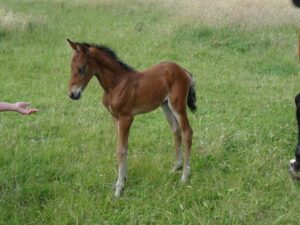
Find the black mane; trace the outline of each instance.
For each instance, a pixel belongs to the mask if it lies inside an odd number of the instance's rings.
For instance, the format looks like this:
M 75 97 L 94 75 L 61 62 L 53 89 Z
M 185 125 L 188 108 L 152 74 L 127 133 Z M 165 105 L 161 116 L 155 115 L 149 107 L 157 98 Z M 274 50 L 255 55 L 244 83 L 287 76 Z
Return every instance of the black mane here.
M 121 61 L 117 55 L 113 50 L 106 46 L 102 45 L 93 44 L 85 43 L 80 43 L 80 45 L 84 45 L 83 46 L 88 48 L 91 47 L 95 47 L 100 50 L 105 52 L 106 53 L 115 60 L 116 60 L 121 67 L 126 70 L 130 72 L 136 71 L 135 70 L 135 69 L 128 65 L 122 61 Z

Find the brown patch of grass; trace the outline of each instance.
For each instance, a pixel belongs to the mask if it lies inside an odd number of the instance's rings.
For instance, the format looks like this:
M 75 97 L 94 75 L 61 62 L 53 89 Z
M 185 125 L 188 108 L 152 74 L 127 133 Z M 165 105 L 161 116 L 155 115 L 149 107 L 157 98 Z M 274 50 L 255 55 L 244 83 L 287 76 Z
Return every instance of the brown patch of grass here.
M 91 7 L 100 6 L 112 6 L 135 7 L 138 5 L 155 5 L 166 10 L 168 14 L 178 21 L 178 20 L 183 21 L 200 22 L 209 25 L 241 25 L 250 28 L 260 26 L 278 26 L 290 24 L 295 25 L 300 25 L 300 9 L 298 9 L 293 5 L 291 0 L 216 0 L 212 1 L 196 0 L 73 0 L 71 5 L 83 5 Z M 0 10 L 0 23 L 8 24 L 6 23 L 17 24 L 23 26 L 24 22 L 23 18 L 7 13 L 4 19 L 2 18 Z M 66 3 L 70 1 L 66 0 L 53 0 L 54 2 L 61 3 Z M 38 0 L 26 0 L 34 2 Z M 27 17 L 24 21 L 28 21 Z
M 267 26 L 276 26 L 280 25 L 293 24 L 297 25 L 300 24 L 300 9 L 295 8 L 289 0 L 222 0 L 207 1 L 197 0 L 170 0 L 164 1 L 158 0 L 163 4 L 171 11 L 173 11 L 176 17 L 182 19 L 189 19 L 211 25 L 234 25 L 232 24 L 244 25 L 248 27 Z
M 33 24 L 39 24 L 44 23 L 46 19 L 45 17 L 28 15 L 22 14 L 18 14 L 12 11 L 2 8 L 0 8 L 0 26 L 5 29 L 8 30 L 12 30 L 16 29 L 20 30 L 24 30 L 31 26 Z
M 132 0 L 128 1 L 122 0 L 76 0 L 72 3 L 79 4 L 83 4 L 92 6 L 99 5 L 124 5 L 127 7 L 138 4 L 151 5 L 155 4 L 161 8 L 162 7 L 170 14 L 174 16 L 178 20 L 191 20 L 211 25 L 243 25 L 247 27 L 268 26 L 274 26 L 291 24 L 300 25 L 300 9 L 295 8 L 291 1 L 292 0 L 216 0 L 212 1 L 196 0 Z M 67 1 L 65 0 L 55 0 L 58 1 Z
M 94 6 L 105 5 L 110 6 L 118 4 L 125 4 L 126 2 L 126 0 L 74 0 L 70 3 L 72 3 L 72 5 L 79 5 Z M 55 2 L 59 3 L 66 2 L 70 2 L 67 0 L 55 0 Z M 34 1 L 36 0 L 31 0 Z

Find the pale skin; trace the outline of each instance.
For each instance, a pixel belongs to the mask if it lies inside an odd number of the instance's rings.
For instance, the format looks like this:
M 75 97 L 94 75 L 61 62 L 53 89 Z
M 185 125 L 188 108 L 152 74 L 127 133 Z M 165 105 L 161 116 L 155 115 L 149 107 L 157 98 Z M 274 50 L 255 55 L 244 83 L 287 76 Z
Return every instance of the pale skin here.
M 0 112 L 9 111 L 17 112 L 23 115 L 29 115 L 33 113 L 37 112 L 40 110 L 33 108 L 29 108 L 30 104 L 31 103 L 23 102 L 10 103 L 4 102 L 0 102 Z

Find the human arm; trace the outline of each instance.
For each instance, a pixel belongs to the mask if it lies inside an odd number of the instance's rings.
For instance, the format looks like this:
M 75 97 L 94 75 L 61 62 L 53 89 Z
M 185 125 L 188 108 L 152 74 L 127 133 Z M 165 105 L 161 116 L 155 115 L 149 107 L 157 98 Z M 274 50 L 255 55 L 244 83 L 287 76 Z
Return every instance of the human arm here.
M 27 107 L 31 104 L 30 103 L 22 102 L 10 103 L 4 102 L 0 102 L 0 112 L 3 111 L 14 111 L 24 115 L 26 115 L 37 112 L 39 110 L 37 109 L 32 109 Z

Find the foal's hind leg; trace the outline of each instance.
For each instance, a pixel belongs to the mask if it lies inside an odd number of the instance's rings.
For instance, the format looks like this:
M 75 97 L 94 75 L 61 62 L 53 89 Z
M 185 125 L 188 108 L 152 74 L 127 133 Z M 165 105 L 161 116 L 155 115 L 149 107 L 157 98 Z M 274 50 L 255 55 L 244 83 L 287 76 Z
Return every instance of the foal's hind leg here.
M 181 181 L 184 183 L 188 180 L 191 173 L 190 160 L 190 153 L 192 142 L 192 138 L 193 132 L 189 124 L 189 123 L 186 112 L 185 112 L 178 115 L 178 120 L 183 134 L 183 138 L 185 143 L 185 155 L 183 172 L 182 174 Z
M 185 183 L 188 180 L 191 173 L 190 162 L 190 153 L 192 142 L 192 138 L 193 132 L 191 127 L 190 126 L 187 116 L 185 103 L 184 99 L 181 103 L 178 99 L 176 103 L 169 103 L 169 106 L 176 117 L 182 132 L 184 142 L 185 146 L 185 154 L 183 171 L 181 179 L 181 182 Z
M 175 145 L 176 161 L 172 170 L 172 172 L 175 172 L 181 169 L 182 169 L 183 164 L 182 155 L 182 146 L 181 148 L 182 142 L 181 131 L 179 125 L 175 116 L 171 110 L 168 105 L 168 102 L 166 101 L 161 106 L 165 114 L 167 120 L 171 127 L 173 133 Z

